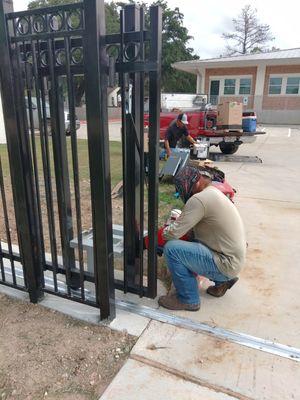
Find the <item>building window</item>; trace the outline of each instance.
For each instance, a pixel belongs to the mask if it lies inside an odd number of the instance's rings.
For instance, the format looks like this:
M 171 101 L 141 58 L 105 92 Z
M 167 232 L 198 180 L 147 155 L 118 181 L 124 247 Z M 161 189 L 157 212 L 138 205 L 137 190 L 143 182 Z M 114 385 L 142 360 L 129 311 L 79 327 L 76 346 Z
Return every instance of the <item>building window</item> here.
M 249 78 L 242 78 L 240 79 L 239 94 L 242 95 L 250 95 L 251 91 L 251 79 Z
M 270 77 L 269 82 L 269 94 L 281 94 L 282 80 L 282 78 L 280 77 Z
M 235 90 L 236 80 L 234 79 L 225 79 L 224 84 L 224 95 L 235 95 Z
M 288 77 L 287 79 L 286 90 L 286 94 L 299 94 L 300 77 Z

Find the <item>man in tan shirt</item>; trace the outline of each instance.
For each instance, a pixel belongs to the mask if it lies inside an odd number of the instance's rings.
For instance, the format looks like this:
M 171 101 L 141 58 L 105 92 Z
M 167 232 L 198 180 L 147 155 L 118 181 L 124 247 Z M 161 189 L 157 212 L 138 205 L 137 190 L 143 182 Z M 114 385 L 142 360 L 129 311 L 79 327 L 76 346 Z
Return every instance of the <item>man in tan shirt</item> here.
M 167 309 L 197 311 L 200 307 L 200 299 L 196 275 L 204 276 L 215 282 L 215 286 L 208 287 L 207 292 L 213 296 L 220 297 L 238 281 L 237 277 L 245 261 L 246 249 L 246 242 L 243 224 L 240 216 L 234 204 L 220 191 L 211 185 L 211 178 L 208 172 L 187 166 L 177 174 L 175 180 L 176 187 L 182 199 L 186 203 L 179 218 L 164 229 L 164 238 L 168 241 L 164 248 L 164 253 L 176 290 L 176 295 L 161 296 L 158 303 Z M 184 241 L 178 239 L 189 232 L 193 235 L 193 241 Z

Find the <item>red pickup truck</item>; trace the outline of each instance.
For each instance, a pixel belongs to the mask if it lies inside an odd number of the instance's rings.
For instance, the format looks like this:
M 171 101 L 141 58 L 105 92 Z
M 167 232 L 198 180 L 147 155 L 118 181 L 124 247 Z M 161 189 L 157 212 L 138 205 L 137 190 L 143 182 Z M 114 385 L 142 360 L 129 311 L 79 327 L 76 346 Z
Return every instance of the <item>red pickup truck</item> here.
M 188 127 L 189 132 L 193 138 L 205 137 L 209 139 L 210 145 L 220 146 L 219 147 L 223 154 L 234 154 L 242 143 L 253 143 L 256 139 L 256 135 L 266 133 L 264 132 L 242 132 L 236 131 L 218 130 L 216 126 L 217 112 L 214 110 L 205 111 L 198 109 L 197 109 L 183 111 L 187 114 L 189 124 Z M 164 112 L 160 114 L 160 138 L 163 142 L 165 133 L 170 123 L 177 118 L 178 112 Z M 145 123 L 145 127 L 148 127 L 149 121 L 148 115 L 146 114 L 144 119 Z

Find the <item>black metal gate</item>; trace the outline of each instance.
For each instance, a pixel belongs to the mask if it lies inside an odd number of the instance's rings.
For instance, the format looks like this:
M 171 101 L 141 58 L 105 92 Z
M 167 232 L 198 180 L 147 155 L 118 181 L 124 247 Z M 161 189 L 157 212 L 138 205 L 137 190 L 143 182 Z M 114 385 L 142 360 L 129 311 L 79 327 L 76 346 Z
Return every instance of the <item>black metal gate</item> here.
M 31 302 L 36 302 L 47 292 L 100 307 L 101 320 L 115 315 L 115 288 L 155 298 L 157 269 L 156 248 L 158 196 L 158 153 L 160 98 L 161 17 L 160 7 L 151 7 L 149 29 L 145 31 L 144 10 L 133 5 L 126 6 L 120 15 L 120 33 L 105 35 L 104 0 L 85 0 L 81 3 L 17 12 L 10 10 L 5 0 L 0 0 L 0 78 L 11 183 L 3 177 L 3 170 L 0 163 L 0 184 L 6 240 L 0 242 L 0 283 L 28 291 Z M 124 198 L 124 279 L 114 280 L 112 215 L 107 98 L 108 81 L 112 82 L 118 73 L 122 102 L 122 139 Z M 85 89 L 89 179 L 82 181 L 82 161 L 76 129 L 75 84 L 79 80 Z M 91 213 L 93 270 L 86 270 L 86 257 L 83 239 L 83 219 Z M 149 149 L 146 171 L 144 149 L 144 87 L 149 91 Z M 144 203 L 148 204 L 148 232 L 149 236 L 148 267 L 144 266 Z M 17 236 L 14 242 L 11 237 L 12 217 L 8 211 L 6 191 L 12 190 Z M 83 201 L 81 187 L 88 182 L 88 194 Z M 147 173 L 148 198 L 145 199 L 145 173 Z M 76 236 L 77 249 L 70 245 Z

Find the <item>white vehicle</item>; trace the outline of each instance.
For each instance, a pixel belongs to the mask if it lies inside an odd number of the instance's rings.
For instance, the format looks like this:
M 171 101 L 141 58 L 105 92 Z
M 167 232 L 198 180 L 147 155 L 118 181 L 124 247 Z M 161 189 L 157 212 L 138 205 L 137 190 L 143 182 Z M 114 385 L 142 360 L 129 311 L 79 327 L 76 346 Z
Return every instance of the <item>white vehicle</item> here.
M 39 122 L 38 113 L 37 100 L 34 96 L 31 99 L 32 104 L 33 120 L 34 129 L 39 129 Z M 66 110 L 64 110 L 64 118 L 66 135 L 70 135 L 70 121 L 69 112 Z M 50 117 L 51 119 L 50 110 L 50 106 L 48 102 L 45 102 L 46 112 L 47 124 L 50 125 Z M 28 119 L 29 121 L 29 109 L 27 97 L 25 100 Z M 80 122 L 76 116 L 76 131 L 80 126 Z
M 207 95 L 201 94 L 196 94 L 174 93 L 161 93 L 161 107 L 162 111 L 171 111 L 175 109 L 179 109 L 183 111 L 186 109 L 199 108 L 206 105 L 207 101 Z

